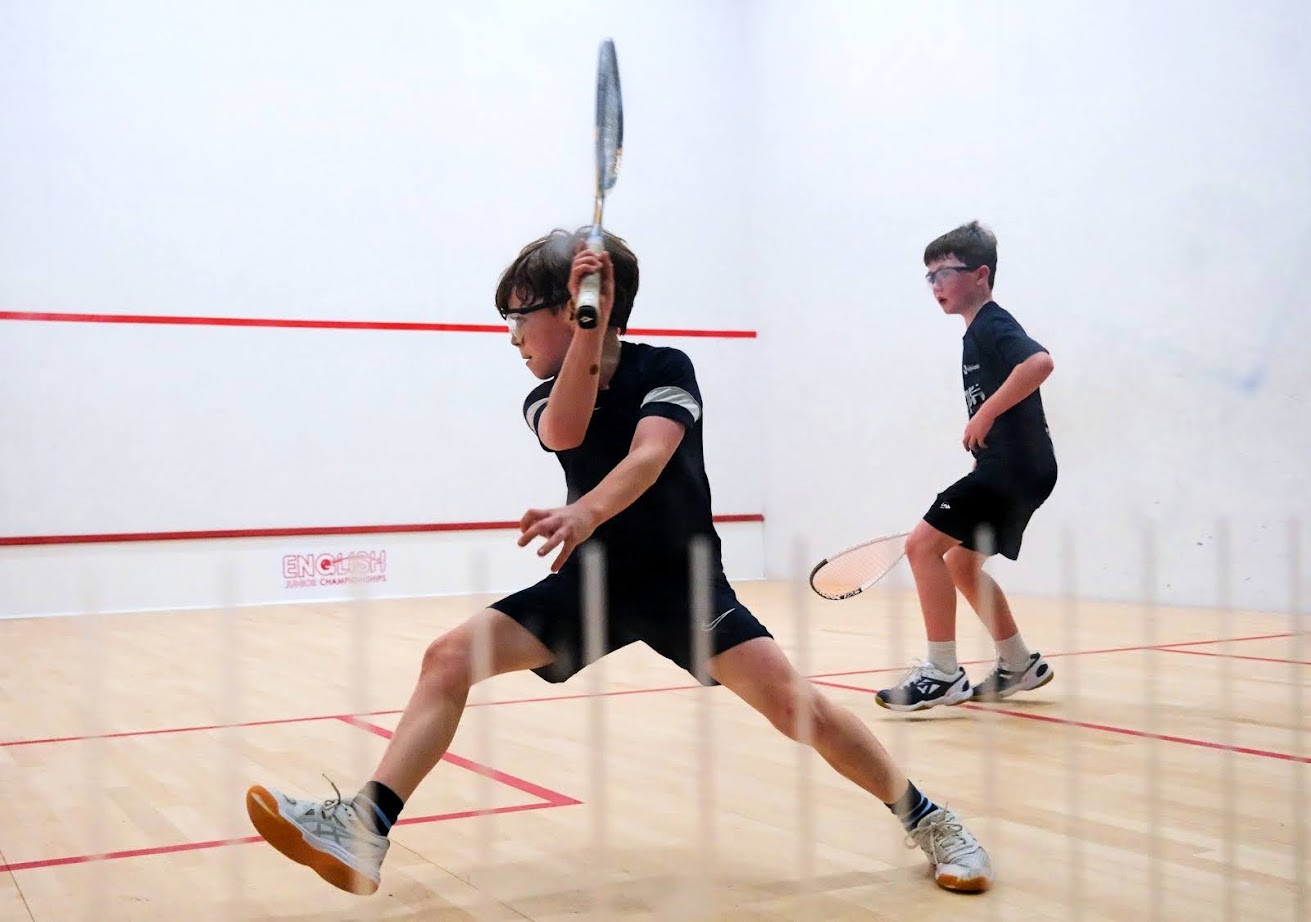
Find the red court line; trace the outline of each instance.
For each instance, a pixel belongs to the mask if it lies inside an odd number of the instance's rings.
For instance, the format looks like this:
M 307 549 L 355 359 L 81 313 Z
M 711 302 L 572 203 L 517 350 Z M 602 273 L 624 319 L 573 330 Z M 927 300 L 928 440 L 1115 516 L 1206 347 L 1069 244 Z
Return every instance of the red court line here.
M 247 529 L 231 529 L 85 534 L 0 537 L 0 546 L 20 546 L 179 541 L 240 538 L 299 537 L 430 532 L 442 532 L 506 530 L 518 527 L 518 522 L 475 522 L 342 526 Z
M 478 333 L 508 334 L 508 326 L 497 324 L 335 320 L 328 320 L 198 316 L 0 311 L 0 320 L 16 321 L 187 326 L 213 326 L 224 327 L 357 330 Z M 626 335 L 652 337 L 683 337 L 739 339 L 758 338 L 755 330 L 728 330 L 661 328 L 631 328 Z
M 1233 638 L 1225 638 L 1167 644 L 1130 646 L 1066 652 L 1042 653 L 1045 658 L 1053 658 L 1127 652 L 1158 651 L 1171 652 L 1189 652 L 1176 648 L 1287 638 L 1295 635 L 1287 633 L 1261 635 Z M 814 675 L 812 679 L 904 671 L 910 666 L 901 666 L 864 670 L 852 670 Z M 994 662 L 992 660 L 977 660 L 973 661 L 962 661 L 961 665 L 977 665 Z
M 102 739 L 113 739 L 231 729 L 332 720 L 352 722 L 364 717 L 391 716 L 401 714 L 403 709 L 374 710 L 359 715 L 333 714 L 291 718 L 281 718 L 225 724 L 194 725 L 169 728 L 113 732 L 113 733 L 0 741 L 0 748 L 45 744 L 92 741 Z M 693 689 L 701 687 L 692 683 L 684 685 L 607 691 L 599 693 L 583 693 L 509 699 L 467 703 L 466 709 L 491 706 L 552 702 L 589 699 L 596 697 L 612 697 Z
M 460 756 L 447 752 L 440 759 L 535 797 L 553 806 L 578 805 L 580 801 L 525 780 L 489 767 Z M 370 722 L 349 716 L 344 716 L 336 719 L 389 740 L 394 736 L 392 731 Z
M 1122 727 L 1100 724 L 1041 714 L 1006 709 L 987 705 L 966 703 L 955 706 L 965 709 L 1000 714 L 1017 718 L 1076 727 L 1132 737 L 1175 743 L 1215 750 L 1226 751 L 1272 759 L 1311 764 L 1311 756 L 1302 756 L 1286 753 L 1227 745 L 1211 741 L 1153 733 Z M 875 694 L 877 689 L 816 680 L 815 684 L 846 690 Z
M 7 747 L 156 735 L 331 720 L 353 721 L 359 718 L 402 714 L 402 708 L 371 711 L 359 715 L 333 714 L 291 718 L 282 718 L 226 724 L 197 725 L 184 727 L 116 732 L 98 735 L 70 736 L 0 741 L 0 748 Z M 615 697 L 696 689 L 701 686 L 691 683 L 683 685 L 615 690 L 597 693 L 581 693 L 507 699 L 468 703 L 467 708 L 591 699 L 597 697 Z M 1142 646 L 1100 649 L 1043 654 L 1047 658 L 1162 649 L 1158 646 Z M 813 680 L 852 675 L 867 675 L 905 671 L 908 667 L 899 666 L 811 675 Z M 1292 634 L 1273 634 L 1236 638 L 1183 642 L 1172 646 L 1213 644 L 1284 638 Z M 820 682 L 833 687 L 869 692 L 868 688 Z
M 22 871 L 121 859 L 143 857 L 248 844 L 263 841 L 259 835 L 240 838 L 178 844 L 87 855 L 71 856 L 0 865 L 0 873 Z M 565 805 L 561 803 L 541 801 L 480 810 L 470 810 L 427 816 L 404 818 L 398 821 L 397 825 L 421 824 L 487 815 L 494 815 L 542 809 Z
M 1179 649 L 1169 646 L 1165 646 L 1161 648 L 1163 652 L 1231 659 L 1293 665 L 1311 666 L 1311 661 L 1295 660 L 1291 659 L 1264 657 L 1183 649 Z
M 99 861 L 149 856 L 215 848 L 239 844 L 246 844 L 263 840 L 257 835 L 234 839 L 216 840 L 119 851 L 100 854 L 72 856 L 0 865 L 0 872 L 29 870 L 87 863 Z
M 321 715 L 315 716 L 292 718 L 282 718 L 227 724 L 198 725 L 170 728 L 114 732 L 110 733 L 18 740 L 0 741 L 0 748 L 18 746 L 87 741 L 185 733 L 201 731 L 229 729 L 330 720 L 342 715 Z
M 400 819 L 397 825 L 410 825 L 581 804 L 579 800 L 463 757 L 447 752 L 442 760 L 536 798 L 536 802 L 492 808 L 468 810 Z M 0 865 L 0 873 L 20 871 L 111 860 L 168 854 L 259 842 L 262 837 L 254 835 L 246 837 L 125 850 L 100 854 L 72 856 Z M 342 715 L 335 718 L 305 718 L 300 720 L 334 719 L 390 739 L 391 731 L 354 717 Z
M 520 526 L 517 521 L 458 522 L 410 524 L 246 529 L 203 530 L 93 534 L 49 535 L 0 537 L 0 546 L 27 546 L 176 541 L 246 538 L 335 536 L 348 535 L 513 530 Z M 762 513 L 723 514 L 712 517 L 716 523 L 748 523 L 765 521 Z
M 1176 743 L 1215 750 L 1226 751 L 1272 759 L 1311 764 L 1311 757 L 1223 744 L 1212 741 L 1154 733 L 1126 728 L 1056 717 L 1047 715 L 974 704 L 962 704 L 966 709 L 999 713 L 1012 717 L 1071 726 L 1153 740 Z

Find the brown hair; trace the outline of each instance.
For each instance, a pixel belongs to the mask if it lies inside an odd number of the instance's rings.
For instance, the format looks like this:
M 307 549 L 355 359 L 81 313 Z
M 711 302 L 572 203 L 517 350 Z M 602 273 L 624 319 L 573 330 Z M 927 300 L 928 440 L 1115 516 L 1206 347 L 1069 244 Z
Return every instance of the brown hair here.
M 924 262 L 926 266 L 935 261 L 954 255 L 971 269 L 987 266 L 989 270 L 988 282 L 990 291 L 995 285 L 997 266 L 997 240 L 994 233 L 976 220 L 960 226 L 933 240 L 924 251 Z
M 567 286 L 573 259 L 580 242 L 585 242 L 591 231 L 591 224 L 572 232 L 558 228 L 526 245 L 501 275 L 495 294 L 495 305 L 501 316 L 506 316 L 512 294 L 516 294 L 524 305 L 545 303 L 563 306 L 570 300 Z M 626 331 L 639 284 L 638 259 L 622 238 L 604 231 L 604 245 L 611 258 L 614 271 L 614 303 L 609 323 L 621 333 Z

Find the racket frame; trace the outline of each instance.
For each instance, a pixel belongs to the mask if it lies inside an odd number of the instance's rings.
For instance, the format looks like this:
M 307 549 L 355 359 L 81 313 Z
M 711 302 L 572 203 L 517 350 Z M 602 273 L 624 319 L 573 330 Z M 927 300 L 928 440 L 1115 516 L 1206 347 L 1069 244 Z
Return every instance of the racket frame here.
M 808 584 L 814 593 L 829 601 L 840 601 L 852 598 L 870 588 L 886 576 L 905 556 L 905 541 L 909 535 L 909 531 L 887 534 L 860 542 L 843 549 L 822 559 L 812 568 L 808 577 Z M 876 544 L 897 539 L 901 540 L 901 548 L 896 557 L 875 575 L 861 582 L 856 588 L 838 595 L 831 595 L 820 591 L 815 585 L 815 578 L 821 569 L 847 555 Z

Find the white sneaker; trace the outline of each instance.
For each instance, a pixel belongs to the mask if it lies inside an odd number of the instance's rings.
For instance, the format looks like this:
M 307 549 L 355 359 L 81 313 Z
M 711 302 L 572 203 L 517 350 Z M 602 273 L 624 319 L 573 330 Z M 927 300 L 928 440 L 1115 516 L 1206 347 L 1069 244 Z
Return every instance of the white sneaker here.
M 939 807 L 922 819 L 908 834 L 906 846 L 922 848 L 934 867 L 935 880 L 942 888 L 956 892 L 983 892 L 991 886 L 992 870 L 988 854 L 950 810 Z
M 924 660 L 913 666 L 895 687 L 878 691 L 876 695 L 876 702 L 882 707 L 898 711 L 914 711 L 942 705 L 955 705 L 970 700 L 973 693 L 967 676 L 963 668 L 958 667 L 955 673 L 950 674 L 939 671 L 930 660 Z
M 362 895 L 374 894 L 380 883 L 380 868 L 390 844 L 388 837 L 377 835 L 365 826 L 350 801 L 342 801 L 340 796 L 322 802 L 295 799 L 257 784 L 248 789 L 246 796 L 247 812 L 255 828 L 266 841 L 291 860 L 310 868 L 331 884 L 345 891 Z
M 1044 686 L 1054 678 L 1054 672 L 1038 651 L 1029 656 L 1024 668 L 1017 670 L 1012 670 L 999 660 L 986 678 L 972 689 L 974 700 L 995 701 L 1007 698 L 1018 692 L 1032 690 Z

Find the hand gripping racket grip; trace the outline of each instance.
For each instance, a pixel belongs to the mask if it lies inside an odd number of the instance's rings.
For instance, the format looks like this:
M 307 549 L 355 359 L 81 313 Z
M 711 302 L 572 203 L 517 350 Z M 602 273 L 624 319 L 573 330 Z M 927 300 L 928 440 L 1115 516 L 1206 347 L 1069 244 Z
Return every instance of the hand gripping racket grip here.
M 580 328 L 589 330 L 595 328 L 599 319 L 598 307 L 600 296 L 601 277 L 599 273 L 592 273 L 583 278 L 580 286 L 576 314 L 576 320 Z M 597 234 L 588 238 L 588 247 L 591 252 L 596 253 L 604 252 L 603 238 Z

